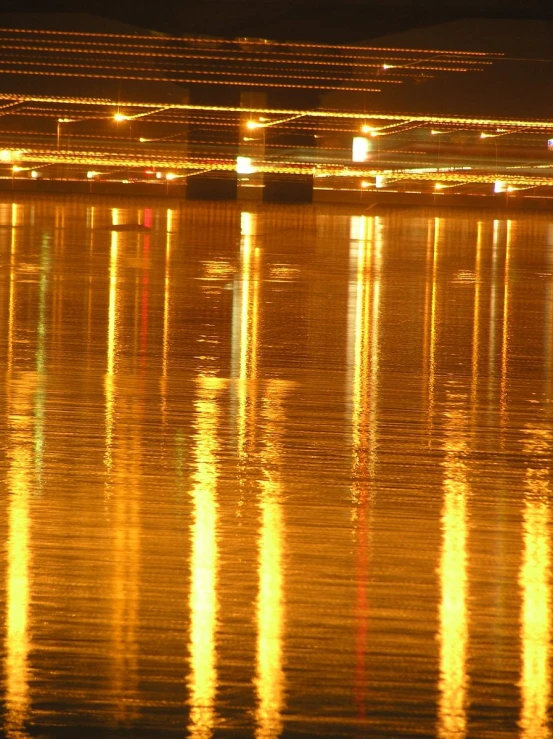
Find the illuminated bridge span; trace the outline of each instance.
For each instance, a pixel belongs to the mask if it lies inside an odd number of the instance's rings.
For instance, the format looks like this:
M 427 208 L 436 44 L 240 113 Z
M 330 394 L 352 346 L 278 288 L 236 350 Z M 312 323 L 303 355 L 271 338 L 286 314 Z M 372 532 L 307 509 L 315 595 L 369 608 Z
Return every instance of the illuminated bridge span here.
M 310 200 L 317 191 L 330 200 L 335 193 L 362 199 L 377 191 L 487 195 L 525 191 L 525 196 L 549 197 L 553 160 L 549 145 L 553 137 L 553 120 L 412 113 L 378 108 L 378 95 L 385 87 L 451 73 L 478 72 L 502 60 L 501 54 L 360 46 L 281 43 L 255 39 L 232 40 L 0 29 L 0 40 L 7 50 L 0 64 L 0 82 L 9 80 L 16 92 L 0 91 L 0 176 L 6 186 L 16 189 L 33 179 L 43 187 L 48 180 L 84 183 L 89 191 L 100 191 L 102 182 L 149 183 L 179 185 L 191 197 L 232 197 Z M 115 94 L 114 82 L 139 85 L 122 97 Z M 42 94 L 27 90 L 39 80 Z M 86 95 L 73 94 L 76 83 Z

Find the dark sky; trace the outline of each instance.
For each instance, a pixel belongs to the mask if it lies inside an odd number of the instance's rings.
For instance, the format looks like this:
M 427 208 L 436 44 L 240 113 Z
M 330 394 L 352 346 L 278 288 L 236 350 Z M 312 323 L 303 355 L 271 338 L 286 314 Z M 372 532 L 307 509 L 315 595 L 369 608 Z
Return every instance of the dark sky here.
M 250 36 L 275 39 L 306 40 L 337 42 L 363 40 L 420 26 L 467 17 L 488 17 L 543 19 L 553 19 L 553 4 L 541 0 L 420 0 L 131 0 L 49 0 L 2 0 L 1 7 L 4 12 L 89 12 L 151 29 L 178 34 L 206 34 L 229 37 Z

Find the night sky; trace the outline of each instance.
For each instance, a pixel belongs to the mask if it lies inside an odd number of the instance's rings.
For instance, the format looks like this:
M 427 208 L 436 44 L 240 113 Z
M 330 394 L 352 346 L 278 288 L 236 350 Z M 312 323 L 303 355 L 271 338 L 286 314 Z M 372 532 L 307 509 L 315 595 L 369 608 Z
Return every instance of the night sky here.
M 553 5 L 537 0 L 443 0 L 351 0 L 118 0 L 90 0 L 86 4 L 77 0 L 53 0 L 47 4 L 43 0 L 3 0 L 2 7 L 3 12 L 89 12 L 142 27 L 177 34 L 207 34 L 228 37 L 249 36 L 285 40 L 306 40 L 340 42 L 363 40 L 413 28 L 467 17 L 553 19 Z

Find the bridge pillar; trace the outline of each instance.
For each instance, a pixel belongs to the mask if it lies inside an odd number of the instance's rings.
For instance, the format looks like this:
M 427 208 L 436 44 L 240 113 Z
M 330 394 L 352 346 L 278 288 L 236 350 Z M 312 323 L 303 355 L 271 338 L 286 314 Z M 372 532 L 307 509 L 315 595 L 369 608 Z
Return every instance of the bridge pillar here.
M 311 203 L 313 200 L 313 175 L 280 174 L 276 173 L 274 174 L 266 174 L 265 179 L 263 193 L 263 198 L 264 202 L 285 203 Z
M 186 199 L 209 200 L 235 200 L 237 195 L 237 176 L 235 171 L 210 171 L 205 173 L 191 174 L 186 177 Z M 216 136 L 219 146 L 236 150 L 237 142 L 237 131 L 233 130 L 222 132 L 211 126 L 207 126 L 202 123 L 191 123 L 188 127 L 188 150 L 191 156 L 204 156 L 213 149 L 213 141 Z M 237 106 L 238 96 L 234 88 L 224 86 L 199 84 L 191 85 L 188 99 L 191 104 L 214 106 L 221 105 Z

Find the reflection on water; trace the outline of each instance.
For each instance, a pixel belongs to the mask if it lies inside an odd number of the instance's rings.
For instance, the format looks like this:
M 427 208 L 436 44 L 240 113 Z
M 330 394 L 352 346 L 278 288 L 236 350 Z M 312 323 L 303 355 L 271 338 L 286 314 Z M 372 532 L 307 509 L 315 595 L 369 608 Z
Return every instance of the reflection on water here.
M 467 528 L 468 466 L 465 458 L 467 451 L 467 417 L 462 407 L 457 407 L 464 398 L 450 395 L 451 410 L 446 410 L 444 452 L 444 499 L 441 517 L 442 523 L 442 546 L 439 570 L 441 586 L 439 643 L 440 643 L 440 667 L 439 736 L 445 739 L 452 737 L 465 737 L 467 728 L 466 701 L 468 680 L 467 673 L 468 622 L 467 605 L 467 559 L 468 543 Z
M 197 382 L 198 394 L 195 402 L 196 418 L 196 436 L 194 485 L 191 492 L 193 503 L 190 604 L 190 669 L 189 684 L 191 712 L 188 734 L 200 738 L 211 736 L 215 723 L 215 706 L 217 675 L 216 660 L 217 594 L 218 545 L 217 540 L 217 501 L 216 494 L 218 471 L 217 465 L 219 412 L 217 398 L 222 389 L 221 381 L 216 378 L 200 377 Z
M 9 492 L 8 519 L 8 533 L 6 547 L 7 568 L 6 585 L 5 651 L 4 668 L 6 682 L 5 686 L 6 732 L 8 737 L 16 739 L 27 736 L 24 729 L 30 705 L 29 675 L 30 671 L 29 656 L 31 641 L 29 630 L 31 543 L 31 524 L 30 509 L 33 486 L 33 426 L 32 413 L 33 397 L 36 387 L 36 373 L 27 373 L 15 382 L 8 374 L 7 402 L 10 456 L 7 478 L 7 488 Z
M 355 699 L 359 718 L 365 719 L 367 709 L 367 661 L 369 618 L 368 576 L 370 565 L 372 486 L 376 469 L 378 436 L 378 377 L 380 274 L 382 252 L 381 219 L 377 217 L 353 216 L 351 220 L 350 237 L 350 275 L 348 317 L 348 371 L 347 385 L 351 398 L 351 419 L 353 466 L 353 501 L 352 519 L 355 523 L 354 533 L 357 551 L 356 574 L 357 585 L 356 604 L 356 636 Z
M 172 737 L 324 735 L 331 736 L 516 736 L 539 739 L 551 735 L 551 488 L 553 429 L 553 220 L 550 216 L 459 212 L 392 211 L 375 214 L 303 207 L 160 203 L 30 199 L 0 204 L 0 456 L 2 552 L 1 731 L 11 738 L 54 735 Z
M 523 555 L 519 578 L 522 593 L 521 628 L 522 665 L 520 682 L 522 703 L 520 721 L 522 736 L 526 739 L 543 739 L 550 736 L 548 712 L 550 703 L 551 680 L 550 673 L 551 613 L 550 497 L 551 493 L 549 480 L 553 439 L 553 434 L 549 428 L 531 427 L 526 429 L 527 437 L 524 445 L 529 465 L 526 471 L 523 516 Z
M 284 595 L 284 573 L 283 568 L 284 526 L 280 477 L 280 467 L 282 425 L 285 417 L 283 406 L 286 385 L 278 380 L 271 380 L 267 388 L 261 413 L 261 421 L 265 431 L 260 462 L 264 471 L 260 480 L 259 503 L 261 514 L 258 554 L 259 583 L 256 608 L 257 622 L 256 689 L 257 693 L 256 725 L 256 738 L 267 739 L 279 736 L 282 730 L 281 713 L 284 707 L 285 676 L 283 667 Z

